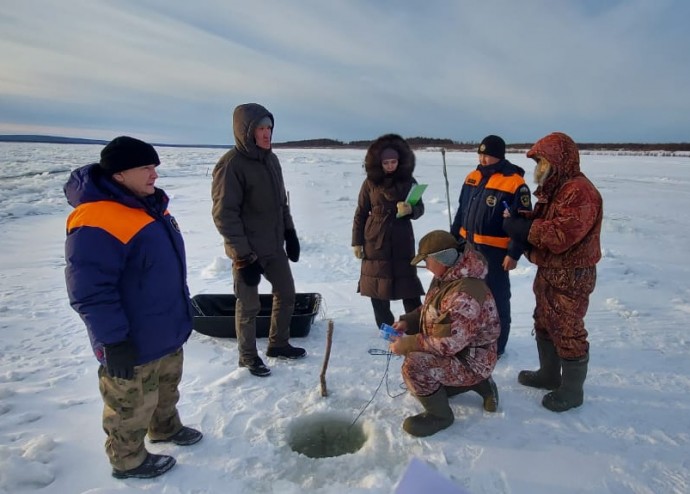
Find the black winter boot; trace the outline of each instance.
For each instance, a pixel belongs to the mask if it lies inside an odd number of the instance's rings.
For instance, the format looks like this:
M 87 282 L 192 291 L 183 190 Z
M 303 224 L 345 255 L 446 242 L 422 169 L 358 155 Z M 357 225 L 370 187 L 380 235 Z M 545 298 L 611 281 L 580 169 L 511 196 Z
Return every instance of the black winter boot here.
M 542 389 L 553 390 L 558 388 L 561 383 L 561 364 L 554 345 L 552 341 L 547 340 L 537 337 L 536 340 L 539 358 L 540 367 L 537 371 L 525 370 L 519 372 L 518 378 L 518 382 L 523 385 Z
M 561 359 L 562 373 L 562 384 L 558 389 L 545 395 L 542 401 L 542 405 L 549 410 L 557 412 L 562 412 L 582 405 L 583 401 L 583 386 L 587 373 L 589 356 L 587 355 L 577 360 L 571 360 Z
M 454 421 L 454 415 L 448 404 L 448 399 L 445 387 L 441 386 L 439 390 L 428 396 L 416 396 L 426 411 L 417 415 L 406 418 L 403 423 L 403 429 L 410 434 L 417 437 L 424 437 L 432 435 L 450 426 Z
M 150 439 L 150 443 L 166 443 L 171 442 L 179 446 L 184 446 L 196 444 L 198 442 L 203 438 L 203 434 L 199 431 L 190 427 L 183 426 L 178 432 L 167 438 L 163 439 Z
M 298 347 L 294 347 L 288 343 L 286 346 L 280 347 L 268 347 L 266 351 L 266 357 L 285 359 L 294 360 L 306 357 L 306 350 L 302 348 Z
M 119 479 L 135 478 L 144 479 L 154 478 L 163 474 L 172 468 L 176 463 L 175 458 L 165 455 L 159 455 L 148 453 L 142 464 L 135 468 L 128 470 L 122 470 L 112 469 L 112 477 Z
M 488 378 L 473 386 L 471 389 L 480 395 L 483 399 L 483 407 L 485 411 L 494 412 L 498 409 L 499 397 L 497 387 L 491 376 L 488 377 Z

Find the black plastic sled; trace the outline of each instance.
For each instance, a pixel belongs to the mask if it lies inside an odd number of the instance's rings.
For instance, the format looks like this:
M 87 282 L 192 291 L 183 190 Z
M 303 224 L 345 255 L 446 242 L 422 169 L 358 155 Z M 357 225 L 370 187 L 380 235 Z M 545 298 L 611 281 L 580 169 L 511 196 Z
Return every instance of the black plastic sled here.
M 205 335 L 222 338 L 236 338 L 235 313 L 236 296 L 232 294 L 198 294 L 192 298 L 192 303 L 197 313 L 194 318 L 193 325 L 194 330 Z M 290 337 L 304 337 L 309 334 L 311 327 L 320 307 L 321 297 L 320 293 L 297 293 L 296 296 L 294 312 L 290 324 Z M 267 338 L 269 333 L 273 295 L 269 294 L 260 294 L 260 311 L 257 317 L 256 338 Z

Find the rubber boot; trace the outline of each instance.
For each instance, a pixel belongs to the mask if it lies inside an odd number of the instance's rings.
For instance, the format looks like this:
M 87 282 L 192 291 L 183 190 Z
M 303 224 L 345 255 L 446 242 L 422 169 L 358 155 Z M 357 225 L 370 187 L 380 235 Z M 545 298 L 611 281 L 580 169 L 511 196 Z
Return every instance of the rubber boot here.
M 410 434 L 417 437 L 424 437 L 432 435 L 450 426 L 454 421 L 454 415 L 448 403 L 448 397 L 444 386 L 441 386 L 439 390 L 428 396 L 416 396 L 424 408 L 424 412 L 420 414 L 406 418 L 403 423 L 403 429 Z
M 445 386 L 446 393 L 449 398 L 457 395 L 465 393 L 473 389 L 472 388 L 471 386 Z
M 547 340 L 537 337 L 536 340 L 539 358 L 540 367 L 537 371 L 525 370 L 520 371 L 518 377 L 518 382 L 523 385 L 541 389 L 554 390 L 560 386 L 561 382 L 561 364 L 554 345 L 552 341 Z
M 498 409 L 499 397 L 497 387 L 491 376 L 488 377 L 488 378 L 473 386 L 471 389 L 480 395 L 483 399 L 483 407 L 485 411 L 494 412 Z
M 583 401 L 583 386 L 587 373 L 589 357 L 588 354 L 577 360 L 570 360 L 562 359 L 561 363 L 562 367 L 562 382 L 560 388 L 545 395 L 542 401 L 542 405 L 549 410 L 556 412 L 562 412 L 582 405 Z

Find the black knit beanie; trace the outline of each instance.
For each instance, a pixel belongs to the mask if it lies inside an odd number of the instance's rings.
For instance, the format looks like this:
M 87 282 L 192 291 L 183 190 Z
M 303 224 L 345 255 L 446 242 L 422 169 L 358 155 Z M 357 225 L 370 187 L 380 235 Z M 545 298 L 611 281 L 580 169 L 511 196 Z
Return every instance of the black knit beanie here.
M 499 159 L 505 159 L 505 150 L 506 146 L 504 141 L 501 137 L 494 135 L 489 135 L 483 139 L 478 149 L 477 153 L 495 157 Z
M 160 161 L 157 153 L 152 145 L 138 139 L 127 136 L 119 136 L 114 139 L 105 146 L 100 154 L 101 157 L 99 165 L 106 173 L 110 175 L 130 169 L 154 164 L 159 165 Z

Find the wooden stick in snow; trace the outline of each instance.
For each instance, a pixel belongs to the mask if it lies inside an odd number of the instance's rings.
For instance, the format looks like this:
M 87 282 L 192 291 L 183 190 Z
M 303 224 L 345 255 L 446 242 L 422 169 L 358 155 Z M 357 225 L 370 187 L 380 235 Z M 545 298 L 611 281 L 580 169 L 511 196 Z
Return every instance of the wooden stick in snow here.
M 328 321 L 327 337 L 326 350 L 320 376 L 321 390 L 321 396 L 324 397 L 328 396 L 328 393 L 326 383 L 326 372 L 330 356 L 331 349 L 332 343 L 332 338 L 334 326 L 333 319 Z

